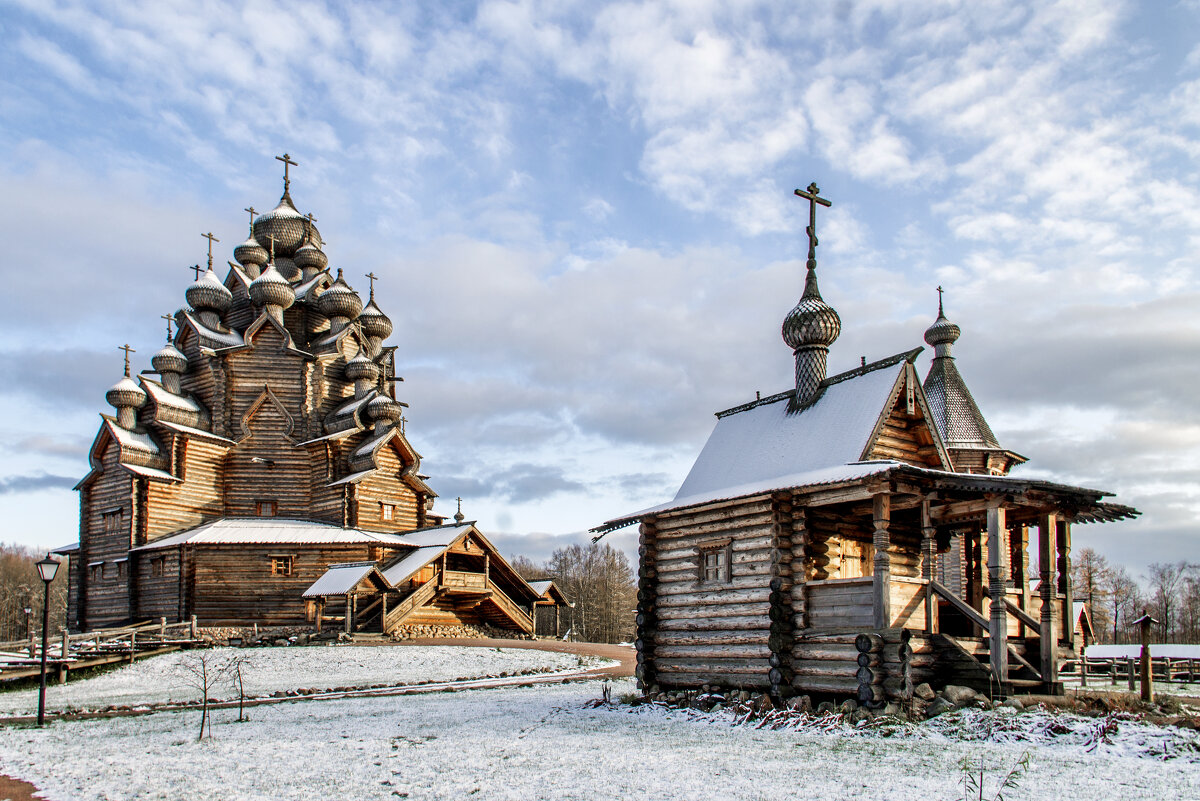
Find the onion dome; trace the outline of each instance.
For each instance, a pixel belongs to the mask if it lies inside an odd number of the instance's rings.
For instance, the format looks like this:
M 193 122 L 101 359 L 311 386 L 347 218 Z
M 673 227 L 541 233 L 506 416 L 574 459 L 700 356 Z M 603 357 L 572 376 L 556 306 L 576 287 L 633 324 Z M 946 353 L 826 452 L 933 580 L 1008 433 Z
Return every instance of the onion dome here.
M 372 421 L 385 421 L 395 423 L 399 421 L 403 415 L 403 408 L 401 404 L 384 395 L 380 394 L 373 398 L 367 405 L 367 414 Z
M 839 336 L 841 323 L 840 318 L 836 311 L 824 302 L 820 294 L 814 266 L 810 266 L 807 274 L 804 292 L 800 301 L 787 315 L 782 327 L 782 335 L 786 344 L 794 350 L 815 346 L 829 347 Z
M 272 264 L 260 276 L 250 283 L 248 291 L 252 301 L 256 304 L 262 306 L 274 306 L 285 309 L 291 306 L 295 300 L 295 292 L 291 285 Z
M 307 221 L 296 209 L 286 189 L 278 205 L 272 210 L 259 216 L 254 220 L 252 229 L 253 237 L 262 248 L 270 249 L 271 238 L 274 237 L 274 250 L 276 257 L 292 255 L 305 239 Z
M 350 380 L 357 381 L 366 379 L 372 381 L 378 378 L 380 371 L 379 365 L 367 358 L 363 353 L 360 353 L 348 361 L 344 369 L 345 376 Z
M 154 371 L 160 374 L 167 373 L 186 373 L 188 362 L 186 356 L 172 344 L 168 343 L 153 356 L 151 361 Z
M 309 240 L 295 252 L 293 260 L 300 270 L 318 272 L 325 269 L 328 265 L 328 256 Z
M 230 290 L 223 285 L 211 267 L 202 276 L 187 288 L 185 295 L 187 303 L 196 311 L 211 310 L 222 312 L 228 309 L 232 303 L 233 298 Z
M 122 379 L 112 386 L 106 393 L 106 401 L 115 408 L 119 409 L 126 408 L 140 408 L 147 401 L 147 394 L 129 375 L 125 375 Z
M 390 319 L 378 308 L 372 295 L 371 299 L 359 315 L 357 319 L 363 331 L 367 336 L 382 339 L 386 339 L 393 332 L 393 325 Z
M 268 251 L 256 240 L 252 236 L 234 249 L 234 257 L 242 266 L 253 265 L 260 267 L 266 265 L 268 258 Z
M 330 318 L 341 318 L 352 319 L 357 317 L 363 311 L 363 303 L 357 293 L 344 281 L 341 270 L 339 269 L 336 281 L 317 298 L 317 309 L 323 315 Z
M 935 348 L 935 355 L 939 357 L 944 356 L 950 356 L 950 347 L 961 335 L 960 327 L 948 320 L 944 314 L 940 286 L 939 289 L 939 313 L 937 319 L 924 333 L 924 339 L 927 343 Z
M 283 256 L 277 256 L 274 261 L 275 268 L 282 277 L 291 282 L 297 281 L 301 275 L 301 271 L 293 259 Z

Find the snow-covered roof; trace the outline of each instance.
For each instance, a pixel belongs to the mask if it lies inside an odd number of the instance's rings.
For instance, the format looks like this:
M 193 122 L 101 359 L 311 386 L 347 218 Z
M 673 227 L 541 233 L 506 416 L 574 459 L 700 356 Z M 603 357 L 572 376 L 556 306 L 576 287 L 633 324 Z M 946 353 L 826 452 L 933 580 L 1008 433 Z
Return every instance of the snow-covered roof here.
M 223 332 L 212 329 L 206 326 L 192 313 L 185 311 L 183 315 L 193 329 L 205 340 L 218 343 L 223 347 L 233 347 L 244 346 L 243 336 L 235 330 Z
M 549 589 L 553 585 L 553 581 L 545 580 L 547 581 L 532 581 L 527 583 L 537 592 L 539 596 L 544 596 Z
M 375 472 L 374 468 L 366 470 L 360 471 L 348 475 L 340 479 L 330 482 L 326 485 L 331 487 L 344 484 L 354 484 L 371 475 Z
M 236 445 L 234 441 L 208 431 L 172 422 L 159 420 L 158 424 L 168 429 L 194 437 L 214 442 L 225 445 Z
M 415 573 L 439 557 L 447 549 L 448 545 L 432 545 L 419 548 L 384 568 L 382 574 L 387 582 L 393 586 L 397 585 L 411 577 Z
M 203 410 L 193 399 L 177 395 L 169 391 L 156 381 L 148 380 L 143 377 L 142 384 L 156 404 L 169 406 L 202 415 Z
M 161 454 L 161 450 L 157 444 L 148 434 L 123 428 L 111 416 L 101 414 L 109 432 L 122 448 L 129 448 L 156 455 Z
M 1136 658 L 1140 656 L 1141 645 L 1129 644 L 1131 645 L 1089 645 L 1086 649 L 1086 656 L 1090 659 L 1117 659 Z M 1173 659 L 1200 659 L 1200 644 L 1185 644 L 1172 643 L 1168 644 L 1150 644 L 1150 655 L 1155 658 L 1166 657 Z
M 734 413 L 722 415 L 674 500 L 725 491 L 730 488 L 766 482 L 785 476 L 803 474 L 860 460 L 888 399 L 904 368 L 901 361 L 828 385 L 815 404 L 796 412 L 788 412 L 791 393 L 782 393 Z
M 144 477 L 167 481 L 178 482 L 183 481 L 167 471 L 135 464 L 123 463 L 119 466 L 133 473 Z
M 184 544 L 332 544 L 377 543 L 400 545 L 410 544 L 397 534 L 371 532 L 312 521 L 276 518 L 222 518 L 134 549 L 135 551 L 159 549 Z
M 401 535 L 403 543 L 424 547 L 432 545 L 447 546 L 463 534 L 475 528 L 472 524 L 465 524 L 425 528 L 407 532 Z
M 303 592 L 302 597 L 318 597 L 336 595 L 343 595 L 352 591 L 365 578 L 370 574 L 377 571 L 374 562 L 363 562 L 345 563 L 330 565 L 329 569 L 308 588 Z

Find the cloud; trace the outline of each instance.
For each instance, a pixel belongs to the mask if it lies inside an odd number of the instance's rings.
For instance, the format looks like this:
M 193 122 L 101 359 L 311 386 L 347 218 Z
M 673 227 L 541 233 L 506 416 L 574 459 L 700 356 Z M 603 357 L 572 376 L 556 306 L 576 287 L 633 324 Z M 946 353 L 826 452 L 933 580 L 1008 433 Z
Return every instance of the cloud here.
M 35 473 L 29 475 L 9 476 L 0 478 L 0 495 L 5 495 L 17 493 L 34 492 L 51 489 L 69 489 L 79 482 L 77 477 L 54 475 L 43 473 Z

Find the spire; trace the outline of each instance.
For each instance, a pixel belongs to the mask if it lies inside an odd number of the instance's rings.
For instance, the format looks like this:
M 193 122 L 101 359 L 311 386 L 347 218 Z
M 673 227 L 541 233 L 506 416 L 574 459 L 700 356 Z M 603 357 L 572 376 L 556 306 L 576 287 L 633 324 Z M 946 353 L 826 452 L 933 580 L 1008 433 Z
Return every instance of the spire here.
M 793 349 L 795 361 L 795 393 L 791 407 L 798 410 L 812 398 L 826 376 L 828 348 L 840 335 L 840 318 L 835 310 L 822 300 L 817 280 L 815 251 L 818 241 L 816 234 L 816 208 L 818 204 L 829 208 L 832 202 L 819 196 L 819 187 L 813 182 L 804 190 L 796 189 L 794 194 L 808 200 L 810 204 L 810 217 L 806 232 L 809 242 L 805 286 L 801 299 L 786 317 L 782 327 L 784 342 Z

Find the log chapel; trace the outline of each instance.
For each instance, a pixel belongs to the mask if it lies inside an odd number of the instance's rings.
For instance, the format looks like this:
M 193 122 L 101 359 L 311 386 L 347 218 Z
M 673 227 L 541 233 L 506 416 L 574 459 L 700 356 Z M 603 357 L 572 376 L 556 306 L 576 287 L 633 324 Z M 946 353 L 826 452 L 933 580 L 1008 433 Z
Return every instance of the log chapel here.
M 436 495 L 421 470 L 421 457 L 406 436 L 405 403 L 397 398 L 397 346 L 385 344 L 394 326 L 375 300 L 373 274 L 366 304 L 338 269 L 333 276 L 313 214 L 301 215 L 291 197 L 288 167 L 296 164 L 284 154 L 284 192 L 277 206 L 263 215 L 248 207 L 250 236 L 236 247 L 222 279 L 214 265 L 214 236 L 208 233 L 208 260 L 185 292 L 186 306 L 167 317 L 167 341 L 140 375 L 131 373 L 130 349 L 125 346 L 125 372 L 105 397 L 116 413 L 104 415 L 90 451 L 91 470 L 76 487 L 80 494 L 79 542 L 59 551 L 70 555 L 69 625 L 84 630 L 146 620 L 197 620 L 200 626 L 318 624 L 331 602 L 348 631 L 391 631 L 411 625 L 484 625 L 530 633 L 535 606 L 548 601 L 513 570 L 484 535 L 459 512 L 451 524 L 432 510 Z
M 1132 518 L 1137 510 L 1102 500 L 1106 492 L 1008 475 L 1025 458 L 1001 446 L 966 386 L 950 351 L 962 331 L 945 316 L 939 288 L 938 316 L 923 336 L 935 353 L 923 383 L 913 365 L 922 348 L 911 348 L 834 376 L 827 375 L 827 354 L 841 332 L 841 317 L 821 298 L 816 275 L 816 207 L 830 205 L 814 184 L 795 193 L 810 202 L 808 270 L 801 299 L 783 321 L 782 334 L 795 363 L 795 386 L 718 413 L 715 428 L 673 501 L 606 522 L 596 535 L 640 523 L 637 674 L 644 689 L 694 688 L 705 685 L 766 690 L 778 697 L 805 694 L 849 696 L 872 706 L 910 700 L 915 683 L 964 684 L 994 696 L 1019 691 L 1061 692 L 1057 662 L 1072 655 L 1074 633 L 1070 559 L 1072 525 Z

